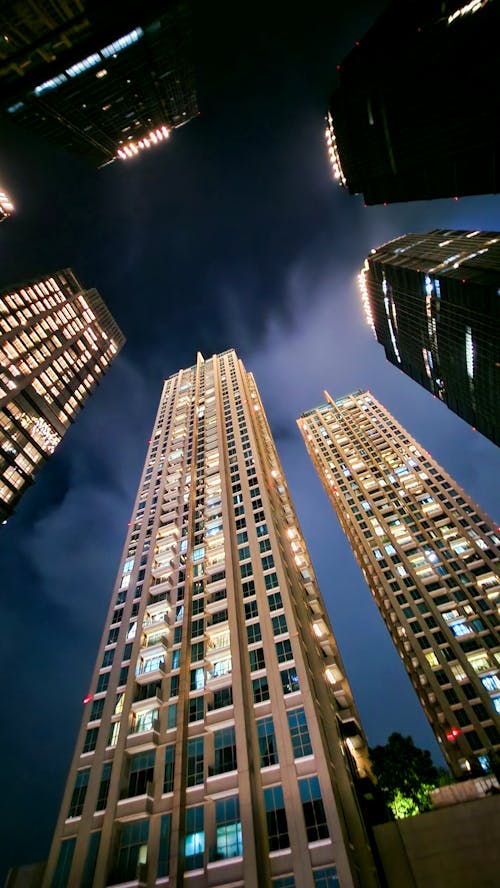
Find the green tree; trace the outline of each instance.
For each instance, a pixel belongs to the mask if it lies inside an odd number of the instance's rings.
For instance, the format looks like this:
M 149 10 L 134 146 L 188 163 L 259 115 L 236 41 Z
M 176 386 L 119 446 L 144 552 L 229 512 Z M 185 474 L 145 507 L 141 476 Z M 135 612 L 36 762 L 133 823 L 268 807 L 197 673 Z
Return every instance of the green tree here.
M 440 783 L 440 772 L 433 763 L 429 751 L 416 747 L 411 736 L 405 737 L 398 733 L 394 733 L 389 736 L 387 743 L 371 749 L 370 754 L 374 772 L 379 782 L 379 787 L 383 792 L 387 803 L 396 818 L 412 816 L 430 808 L 429 792 Z

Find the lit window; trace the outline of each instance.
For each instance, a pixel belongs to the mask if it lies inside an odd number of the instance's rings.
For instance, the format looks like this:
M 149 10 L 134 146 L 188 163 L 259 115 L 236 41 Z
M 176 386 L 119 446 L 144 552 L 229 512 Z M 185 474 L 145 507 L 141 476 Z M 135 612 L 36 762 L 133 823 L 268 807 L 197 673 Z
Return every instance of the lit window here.
M 203 867 L 205 843 L 204 826 L 204 810 L 203 805 L 186 809 L 185 861 L 185 866 L 187 871 Z
M 216 859 L 223 859 L 241 856 L 243 852 L 242 835 L 238 798 L 233 797 L 225 799 L 216 802 Z
M 139 27 L 132 31 L 105 47 L 101 50 L 101 54 L 105 59 L 120 52 L 139 40 L 143 35 L 143 30 Z M 190 385 L 185 385 L 179 390 L 181 391 Z

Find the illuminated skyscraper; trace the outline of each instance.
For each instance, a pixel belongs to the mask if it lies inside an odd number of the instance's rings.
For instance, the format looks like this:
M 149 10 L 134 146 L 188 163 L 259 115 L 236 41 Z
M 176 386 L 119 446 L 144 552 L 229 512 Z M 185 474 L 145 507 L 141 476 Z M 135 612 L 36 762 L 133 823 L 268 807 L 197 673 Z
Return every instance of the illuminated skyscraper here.
M 51 275 L 0 290 L 0 520 L 5 520 L 13 511 L 25 490 L 33 481 L 38 467 L 53 451 L 123 344 L 125 338 L 96 290 L 86 290 L 69 268 Z
M 395 239 L 371 252 L 367 258 L 359 278 L 362 298 L 368 320 L 379 343 L 383 345 L 388 360 L 443 401 L 448 407 L 498 445 L 500 438 L 500 233 L 475 231 L 435 230 L 427 234 L 409 234 Z
M 33 0 L 29 3 L 4 0 L 0 13 L 0 107 L 12 121 L 54 141 L 67 150 L 81 154 L 100 167 L 114 160 L 132 158 L 143 150 L 158 145 L 169 137 L 171 130 L 183 125 L 197 114 L 190 53 L 189 9 L 185 3 L 168 0 L 150 0 L 142 4 L 129 0 L 117 4 L 92 0 Z
M 365 740 L 253 377 L 230 350 L 176 373 L 165 381 L 88 697 L 47 869 L 46 885 L 110 886 L 124 883 L 217 886 L 328 888 L 377 884 L 355 796 L 354 783 L 368 774 Z
M 4 221 L 9 218 L 12 214 L 14 209 L 13 205 L 9 197 L 5 192 L 0 189 L 0 222 Z
M 500 578 L 500 541 L 497 528 L 443 469 L 369 393 L 359 391 L 335 400 L 327 396 L 327 403 L 303 414 L 298 423 L 312 460 L 394 642 L 445 757 L 457 778 L 478 764 L 485 768 L 490 750 L 500 751 L 500 636 L 499 632 Z
M 492 110 L 500 102 L 497 46 L 500 23 L 499 3 L 493 0 L 393 0 L 338 67 L 339 84 L 333 93 L 327 118 L 327 142 L 335 178 L 353 194 L 363 193 L 366 205 L 497 192 L 500 188 L 500 138 Z

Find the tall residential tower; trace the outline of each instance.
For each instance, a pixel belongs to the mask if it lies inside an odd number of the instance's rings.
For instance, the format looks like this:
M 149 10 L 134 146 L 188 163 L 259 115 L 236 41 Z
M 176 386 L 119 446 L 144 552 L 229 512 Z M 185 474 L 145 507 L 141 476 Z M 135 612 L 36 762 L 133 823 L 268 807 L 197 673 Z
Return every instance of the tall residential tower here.
M 359 277 L 361 295 L 367 318 L 378 342 L 383 345 L 388 360 L 440 399 L 452 410 L 496 444 L 500 444 L 500 250 L 500 232 L 436 230 L 425 234 L 408 234 L 397 238 L 370 252 Z
M 215 886 L 328 888 L 377 884 L 352 784 L 368 774 L 365 740 L 253 377 L 230 350 L 177 373 L 165 381 L 89 693 L 47 869 L 46 885 L 104 886 L 124 883 Z
M 497 42 L 500 23 L 499 0 L 392 0 L 368 32 L 360 38 L 345 59 L 337 66 L 339 84 L 333 93 L 327 118 L 327 143 L 335 179 L 353 194 L 363 193 L 366 205 L 497 192 L 500 188 L 500 134 L 494 121 L 500 98 Z
M 499 632 L 500 578 L 500 540 L 497 528 L 433 458 L 427 453 L 370 393 L 358 391 L 339 399 L 333 400 L 303 414 L 298 421 L 306 446 L 424 709 L 426 715 L 453 773 L 458 777 L 478 765 L 487 768 L 490 750 L 500 751 L 500 636 Z
M 90 394 L 123 344 L 124 338 L 115 321 L 95 289 L 86 290 L 70 268 L 44 277 L 0 290 L 0 520 L 5 520 L 13 511 L 25 490 L 32 482 L 40 464 L 50 456 Z

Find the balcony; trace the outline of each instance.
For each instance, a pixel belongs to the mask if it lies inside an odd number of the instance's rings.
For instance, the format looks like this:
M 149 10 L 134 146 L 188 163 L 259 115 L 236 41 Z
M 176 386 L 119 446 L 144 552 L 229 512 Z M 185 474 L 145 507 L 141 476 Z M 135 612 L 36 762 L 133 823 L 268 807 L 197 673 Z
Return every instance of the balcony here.
M 160 660 L 149 660 L 139 666 L 139 671 L 137 672 L 135 677 L 138 684 L 148 684 L 163 678 L 166 673 L 166 670 L 163 653 Z
M 168 625 L 168 615 L 164 608 L 159 608 L 159 612 L 156 614 L 152 613 L 150 608 L 148 607 L 147 615 L 142 624 L 142 628 L 144 631 L 156 628 L 159 630 Z
M 141 729 L 137 730 L 133 729 L 127 734 L 126 745 L 127 750 L 132 750 L 144 746 L 149 748 L 153 742 L 156 746 L 159 742 L 159 718 L 155 717 L 152 722 L 150 727 L 146 730 Z

